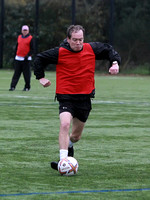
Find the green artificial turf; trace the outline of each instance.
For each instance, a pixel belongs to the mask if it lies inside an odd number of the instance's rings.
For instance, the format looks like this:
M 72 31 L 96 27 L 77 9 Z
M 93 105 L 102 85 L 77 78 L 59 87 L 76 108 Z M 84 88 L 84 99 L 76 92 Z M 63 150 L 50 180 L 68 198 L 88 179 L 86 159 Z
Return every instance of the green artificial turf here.
M 30 92 L 23 92 L 24 82 L 22 76 L 15 91 L 8 91 L 13 71 L 7 71 L 1 70 L 0 73 L 0 199 L 5 200 L 45 200 L 49 199 L 62 200 L 91 200 L 104 199 L 119 200 L 125 199 L 146 200 L 150 199 L 150 77 L 110 76 L 104 76 L 96 75 L 96 97 L 92 101 L 92 110 L 83 132 L 81 140 L 75 144 L 75 157 L 79 163 L 79 170 L 76 176 L 66 177 L 60 176 L 58 172 L 50 169 L 50 161 L 57 161 L 59 157 L 58 137 L 59 127 L 58 102 L 54 102 L 55 92 L 55 72 L 46 72 L 46 77 L 50 79 L 53 84 L 48 88 L 43 88 L 32 74 L 32 87 Z

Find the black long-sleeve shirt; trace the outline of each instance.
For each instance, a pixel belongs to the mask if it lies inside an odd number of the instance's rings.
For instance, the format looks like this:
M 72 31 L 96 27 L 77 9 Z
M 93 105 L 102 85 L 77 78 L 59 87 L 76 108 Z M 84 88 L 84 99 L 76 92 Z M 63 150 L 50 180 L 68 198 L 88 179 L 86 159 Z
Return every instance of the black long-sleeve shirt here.
M 45 67 L 49 64 L 55 64 L 59 66 L 59 68 L 61 67 L 61 63 L 59 63 L 60 57 L 59 52 L 60 54 L 60 49 L 66 49 L 70 52 L 69 56 L 70 62 L 71 60 L 71 55 L 72 57 L 72 58 L 79 57 L 79 53 L 85 50 L 83 49 L 79 52 L 74 52 L 70 47 L 69 43 L 66 41 L 65 41 L 59 46 L 61 47 L 56 47 L 43 52 L 38 54 L 34 62 L 34 73 L 36 77 L 36 79 L 39 79 L 45 77 L 45 72 L 44 74 Z M 84 43 L 90 45 L 93 51 L 94 59 L 92 56 L 92 59 L 97 60 L 107 60 L 110 62 L 110 66 L 111 66 L 113 61 L 117 61 L 119 65 L 121 61 L 121 58 L 119 54 L 115 51 L 111 45 L 99 42 L 92 42 L 88 43 Z M 70 97 L 74 96 L 73 98 L 77 95 L 79 98 L 79 95 L 82 96 L 90 95 L 88 94 L 87 93 L 81 94 L 77 94 L 72 95 L 72 93 L 68 93 L 68 94 L 62 92 L 61 94 L 57 94 L 58 99 L 70 99 Z M 60 80 L 64 79 L 67 77 L 63 78 L 63 72 L 61 76 L 59 72 L 59 76 L 57 73 L 57 80 Z M 80 66 L 80 58 L 77 63 L 78 66 Z M 93 79 L 94 73 L 93 73 L 89 76 L 91 76 L 91 79 Z M 89 75 L 87 71 L 84 71 L 84 73 L 87 73 L 87 77 Z M 93 97 L 94 90 L 90 94 Z M 71 73 L 68 78 L 69 78 L 69 80 L 72 75 Z M 81 77 L 77 76 L 79 77 L 79 81 L 81 81 Z M 74 79 L 72 76 L 72 81 L 73 83 Z M 73 63 L 71 64 L 75 67 L 76 67 Z M 60 86 L 57 86 L 57 91 L 59 87 Z M 63 55 L 61 53 L 61 59 Z M 87 55 L 85 54 L 84 56 L 88 56 L 88 53 Z M 69 85 L 69 83 L 64 82 L 65 83 Z M 59 82 L 64 83 L 60 81 L 58 81 L 58 82 L 59 84 Z M 84 49 L 84 45 L 83 43 L 83 47 Z M 81 59 L 83 58 L 82 56 Z M 62 66 L 64 65 L 63 63 Z M 80 69 L 79 67 L 78 70 Z

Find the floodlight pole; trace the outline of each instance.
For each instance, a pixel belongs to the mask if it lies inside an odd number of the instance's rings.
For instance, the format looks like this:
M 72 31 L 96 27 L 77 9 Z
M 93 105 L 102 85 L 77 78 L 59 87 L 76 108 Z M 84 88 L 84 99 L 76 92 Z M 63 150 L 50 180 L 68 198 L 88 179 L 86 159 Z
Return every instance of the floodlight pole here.
M 112 46 L 113 45 L 114 39 L 114 0 L 110 0 L 110 26 L 109 41 Z
M 72 24 L 75 25 L 75 20 L 76 8 L 76 4 L 75 6 L 76 2 L 75 0 L 72 0 Z
M 36 0 L 35 3 L 35 54 L 39 53 L 38 52 L 38 39 L 39 35 L 38 31 L 39 19 L 39 0 Z
M 1 11 L 0 16 L 0 68 L 3 68 L 3 39 L 4 25 L 4 0 L 0 0 L 0 6 L 1 10 L 0 11 Z

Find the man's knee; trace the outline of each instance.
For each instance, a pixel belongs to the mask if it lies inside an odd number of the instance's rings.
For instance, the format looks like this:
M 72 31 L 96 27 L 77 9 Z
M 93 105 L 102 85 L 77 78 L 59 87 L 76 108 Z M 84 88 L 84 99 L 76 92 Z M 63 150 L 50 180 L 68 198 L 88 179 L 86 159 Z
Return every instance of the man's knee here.
M 62 129 L 65 130 L 69 130 L 70 126 L 70 123 L 65 121 L 63 123 L 62 121 L 60 125 L 61 131 Z
M 75 134 L 71 136 L 70 139 L 73 143 L 77 142 L 81 139 L 81 135 L 79 134 L 75 135 Z

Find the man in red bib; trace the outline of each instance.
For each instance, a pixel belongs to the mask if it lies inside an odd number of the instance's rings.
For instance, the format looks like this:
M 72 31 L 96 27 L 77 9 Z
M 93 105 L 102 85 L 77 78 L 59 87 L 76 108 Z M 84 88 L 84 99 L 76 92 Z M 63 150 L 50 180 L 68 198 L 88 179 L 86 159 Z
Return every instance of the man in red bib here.
M 85 123 L 88 118 L 90 112 L 92 108 L 91 103 L 91 98 L 94 98 L 95 92 L 95 82 L 94 78 L 95 66 L 95 60 L 108 60 L 110 63 L 110 67 L 109 72 L 112 74 L 117 74 L 119 71 L 119 65 L 121 61 L 119 54 L 115 51 L 111 45 L 98 42 L 84 43 L 84 28 L 79 25 L 71 25 L 67 31 L 67 37 L 62 44 L 58 47 L 53 48 L 39 54 L 37 56 L 34 63 L 34 73 L 36 77 L 44 87 L 50 86 L 51 82 L 45 78 L 44 68 L 49 64 L 56 64 L 56 97 L 59 102 L 60 129 L 59 134 L 59 138 L 60 160 L 68 156 L 74 156 L 73 144 L 80 140 Z M 58 162 L 51 162 L 51 167 L 57 171 Z M 70 126 L 72 123 L 72 127 L 71 134 L 69 134 Z
M 29 91 L 31 86 L 30 83 L 31 75 L 30 62 L 32 59 L 31 55 L 32 56 L 34 48 L 33 42 L 33 38 L 29 33 L 29 28 L 27 25 L 23 25 L 21 30 L 22 34 L 18 36 L 17 45 L 16 44 L 15 62 L 15 69 L 14 74 L 12 78 L 9 91 L 14 91 L 21 75 L 21 73 L 23 73 L 25 84 L 23 91 Z

